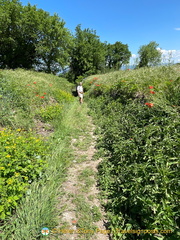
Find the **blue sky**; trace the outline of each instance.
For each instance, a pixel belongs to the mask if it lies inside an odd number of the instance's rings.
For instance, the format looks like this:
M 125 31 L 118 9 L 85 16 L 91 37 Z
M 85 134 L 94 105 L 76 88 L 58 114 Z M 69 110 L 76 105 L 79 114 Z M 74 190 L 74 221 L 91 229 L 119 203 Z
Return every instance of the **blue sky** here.
M 52 16 L 55 12 L 66 22 L 65 26 L 73 33 L 77 25 L 81 24 L 82 29 L 87 28 L 95 30 L 101 41 L 113 44 L 117 41 L 127 44 L 132 54 L 131 62 L 132 64 L 137 55 L 140 46 L 148 44 L 151 41 L 157 41 L 165 59 L 180 63 L 180 0 L 19 0 L 23 5 L 27 5 L 28 1 L 32 5 L 36 5 L 37 7 L 49 12 Z

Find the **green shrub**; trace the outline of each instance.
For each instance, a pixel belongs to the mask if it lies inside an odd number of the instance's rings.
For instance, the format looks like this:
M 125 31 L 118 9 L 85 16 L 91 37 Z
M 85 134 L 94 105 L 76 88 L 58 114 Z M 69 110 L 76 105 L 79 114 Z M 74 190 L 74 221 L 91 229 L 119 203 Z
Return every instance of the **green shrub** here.
M 1 219 L 5 219 L 5 217 L 12 214 L 17 204 L 22 197 L 24 193 L 28 191 L 28 185 L 36 179 L 42 176 L 42 173 L 45 167 L 45 157 L 48 149 L 44 142 L 39 138 L 33 136 L 29 131 L 29 133 L 23 132 L 20 128 L 15 131 L 4 129 L 0 131 L 1 146 L 0 144 L 0 171 L 1 173 L 0 178 L 1 200 L 0 215 Z
M 167 72 L 165 81 L 160 74 L 162 74 L 161 70 L 152 70 L 134 71 L 128 79 L 129 82 L 124 82 L 120 79 L 114 84 L 110 86 L 108 91 L 103 91 L 100 95 L 90 99 L 91 114 L 94 116 L 98 127 L 96 131 L 99 135 L 97 145 L 104 159 L 99 167 L 99 178 L 100 186 L 107 201 L 105 208 L 108 214 L 110 225 L 109 227 L 113 235 L 113 239 L 137 239 L 136 234 L 121 234 L 116 229 L 132 229 L 136 230 L 141 229 L 155 229 L 159 230 L 167 229 L 173 233 L 156 235 L 152 234 L 139 234 L 138 239 L 148 240 L 163 239 L 178 239 L 179 215 L 180 206 L 178 201 L 179 197 L 179 178 L 180 134 L 180 128 L 178 106 L 172 106 L 172 104 L 179 104 L 178 92 L 179 86 L 175 73 L 172 82 L 173 71 Z M 92 92 L 92 86 L 89 91 L 90 97 Z M 146 83 L 144 78 L 148 79 Z M 138 79 L 134 76 L 138 75 Z M 149 74 L 145 76 L 144 73 Z
M 38 113 L 37 113 L 44 122 L 50 121 L 54 119 L 58 118 L 62 115 L 61 114 L 62 111 L 63 105 L 61 105 L 57 103 L 57 104 L 52 105 L 48 105 L 45 107 L 38 110 Z
M 69 93 L 65 91 L 59 89 L 55 89 L 57 90 L 54 90 L 54 95 L 56 100 L 61 103 L 64 102 L 72 102 L 74 100 L 73 96 Z

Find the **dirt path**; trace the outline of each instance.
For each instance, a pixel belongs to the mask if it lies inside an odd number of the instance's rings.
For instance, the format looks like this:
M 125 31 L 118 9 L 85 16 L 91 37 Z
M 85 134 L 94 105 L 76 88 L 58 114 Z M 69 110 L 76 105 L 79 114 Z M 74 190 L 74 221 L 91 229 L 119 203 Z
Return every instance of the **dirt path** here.
M 96 137 L 94 136 L 94 132 L 95 126 L 93 125 L 91 117 L 87 115 L 88 124 L 86 128 L 85 132 L 76 139 L 72 139 L 71 144 L 74 151 L 75 158 L 71 167 L 68 169 L 67 178 L 62 187 L 64 192 L 64 196 L 59 199 L 60 203 L 57 208 L 62 212 L 59 217 L 59 226 L 56 227 L 57 234 L 55 239 L 68 240 L 96 240 L 94 239 L 102 240 L 106 240 L 110 239 L 108 233 L 105 226 L 107 225 L 105 218 L 103 210 L 100 203 L 99 196 L 99 191 L 97 187 L 97 178 L 96 180 L 97 167 L 101 159 L 95 160 L 93 157 L 96 151 L 95 147 Z

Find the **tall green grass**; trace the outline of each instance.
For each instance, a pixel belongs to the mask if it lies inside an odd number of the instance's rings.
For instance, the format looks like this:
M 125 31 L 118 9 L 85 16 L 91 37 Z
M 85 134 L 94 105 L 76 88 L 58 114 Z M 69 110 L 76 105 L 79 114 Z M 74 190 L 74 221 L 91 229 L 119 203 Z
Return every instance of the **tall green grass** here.
M 61 214 L 61 210 L 57 211 L 57 206 L 63 193 L 61 189 L 61 185 L 65 178 L 66 174 L 67 167 L 71 165 L 74 158 L 72 150 L 70 144 L 72 137 L 77 137 L 83 130 L 86 124 L 84 117 L 86 114 L 86 108 L 81 107 L 78 102 L 75 102 L 70 105 L 66 105 L 66 107 L 63 113 L 64 114 L 60 125 L 58 121 L 55 124 L 57 128 L 56 132 L 53 135 L 48 142 L 51 147 L 51 152 L 47 160 L 48 167 L 46 170 L 42 179 L 33 183 L 30 187 L 26 195 L 22 200 L 19 205 L 13 217 L 9 218 L 6 222 L 2 229 L 3 232 L 2 239 L 14 239 L 18 240 L 35 239 L 40 239 L 44 237 L 41 234 L 41 230 L 43 227 L 54 228 L 57 224 L 57 216 Z
M 109 226 L 113 239 L 125 239 L 129 240 L 133 239 L 152 240 L 166 239 L 171 240 L 179 239 L 179 192 L 178 188 L 179 184 L 180 128 L 179 114 L 180 110 L 180 68 L 177 66 L 166 66 L 168 67 L 148 68 L 130 71 L 122 71 L 101 75 L 88 77 L 84 85 L 88 91 L 87 94 L 90 98 L 89 105 L 98 127 L 96 131 L 100 135 L 98 145 L 100 152 L 104 158 L 99 168 L 99 178 L 100 186 L 107 201 L 105 207 L 109 221 Z M 151 230 L 156 229 L 159 234 L 152 233 L 139 235 L 130 233 L 124 234 L 121 230 L 143 230 L 147 229 Z M 163 229 L 170 230 L 170 234 L 160 233 Z
M 64 79 L 52 75 L 19 69 L 14 71 L 8 70 L 4 70 L 0 72 L 0 100 L 1 114 L 0 129 L 2 133 L 1 144 L 1 163 L 4 164 L 4 161 L 8 161 L 5 167 L 0 168 L 3 191 L 5 191 L 9 185 L 9 189 L 3 196 L 11 197 L 15 201 L 14 206 L 9 206 L 8 210 L 2 214 L 3 218 L 1 221 L 1 228 L 0 232 L 3 239 L 40 239 L 41 235 L 40 231 L 42 227 L 47 226 L 50 228 L 56 226 L 56 218 L 58 214 L 56 205 L 58 200 L 62 193 L 60 189 L 62 183 L 66 175 L 67 167 L 71 164 L 73 157 L 72 151 L 70 147 L 70 142 L 72 137 L 81 133 L 85 122 L 82 118 L 85 114 L 86 108 L 81 107 L 71 94 L 72 85 Z M 38 153 L 37 149 L 30 145 L 30 139 L 33 138 L 33 144 L 39 143 L 40 134 L 42 139 L 47 147 L 46 156 L 44 151 L 44 166 L 37 167 L 36 161 L 42 162 Z M 29 175 L 23 176 L 23 170 L 32 168 L 32 173 L 34 166 L 38 174 L 31 179 Z M 21 191 L 17 198 L 17 189 L 21 188 Z M 25 139 L 25 135 L 32 134 L 30 138 Z M 21 145 L 25 147 L 17 149 L 16 147 Z M 26 186 L 23 191 L 21 186 Z M 44 133 L 46 133 L 46 138 L 44 138 Z M 13 165 L 16 160 L 17 164 Z M 22 159 L 23 155 L 26 158 Z M 51 133 L 49 136 L 49 129 Z M 10 138 L 8 139 L 8 133 Z
M 27 71 L 20 69 L 14 71 L 8 70 L 0 70 L 0 110 L 1 108 L 0 117 L 0 126 L 4 127 L 8 126 L 12 128 L 23 128 L 27 130 L 35 127 L 35 122 L 34 120 L 36 115 L 38 116 L 39 111 L 44 108 L 48 105 L 54 105 L 59 103 L 59 107 L 62 107 L 63 103 L 71 100 L 71 88 L 74 86 L 65 79 L 57 77 L 53 75 L 43 73 L 39 73 L 32 71 Z

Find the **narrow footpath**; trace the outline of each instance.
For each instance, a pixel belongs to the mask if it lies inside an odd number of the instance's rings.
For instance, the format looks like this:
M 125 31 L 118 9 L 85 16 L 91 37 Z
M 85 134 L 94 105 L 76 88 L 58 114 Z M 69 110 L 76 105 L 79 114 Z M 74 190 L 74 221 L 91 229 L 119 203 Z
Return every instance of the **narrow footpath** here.
M 101 206 L 99 198 L 99 191 L 97 187 L 97 167 L 101 159 L 95 159 L 94 155 L 96 151 L 95 147 L 96 141 L 96 137 L 94 134 L 95 126 L 93 125 L 91 117 L 87 113 L 87 109 L 84 118 L 84 124 L 79 123 L 81 129 L 81 133 L 71 140 L 71 146 L 74 152 L 74 159 L 72 164 L 68 170 L 66 180 L 63 184 L 62 187 L 64 193 L 63 197 L 59 197 L 58 211 L 62 212 L 61 213 L 58 218 L 59 225 L 56 227 L 57 234 L 54 234 L 51 239 L 69 240 L 109 240 L 110 237 L 106 228 L 107 222 L 105 218 L 105 214 Z M 86 104 L 78 106 L 77 110 L 81 110 L 81 108 L 87 108 Z

